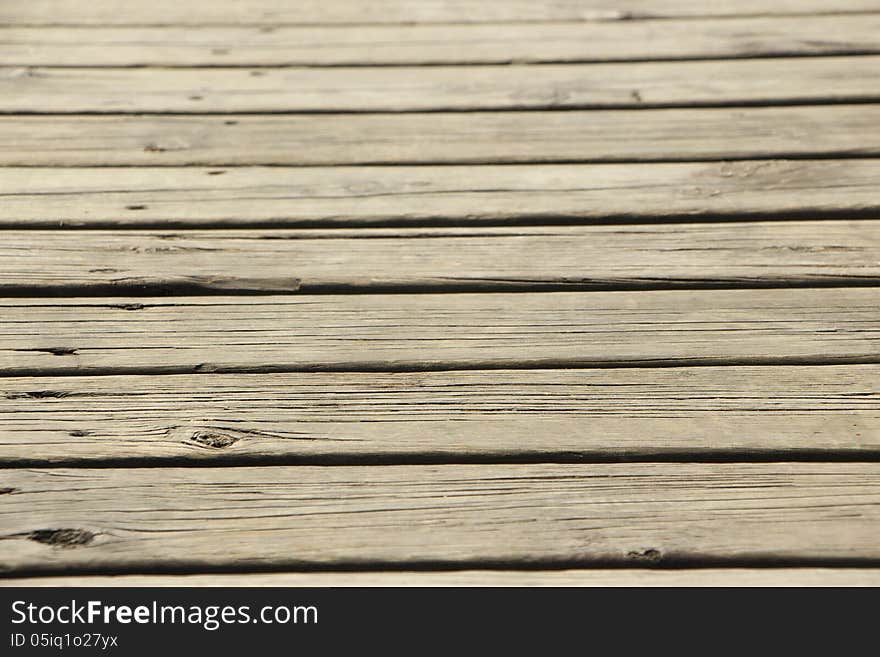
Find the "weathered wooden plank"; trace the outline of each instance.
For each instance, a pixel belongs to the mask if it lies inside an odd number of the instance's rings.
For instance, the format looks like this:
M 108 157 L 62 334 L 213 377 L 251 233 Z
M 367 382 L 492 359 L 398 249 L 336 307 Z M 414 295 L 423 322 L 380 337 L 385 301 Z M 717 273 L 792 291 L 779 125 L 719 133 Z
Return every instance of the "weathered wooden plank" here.
M 880 221 L 817 221 L 493 228 L 414 228 L 334 230 L 227 230 L 162 232 L 137 230 L 81 231 L 73 240 L 67 230 L 4 231 L 0 249 L 3 266 L 0 294 L 137 294 L 147 290 L 227 290 L 289 292 L 423 290 L 450 291 L 611 288 L 615 289 L 687 287 L 880 284 Z
M 880 206 L 876 188 L 880 165 L 877 159 L 814 160 L 558 165 L 343 167 L 236 167 L 225 169 L 196 167 L 0 168 L 3 202 L 0 206 L 0 227 L 106 226 L 209 226 L 287 225 L 294 226 L 393 225 L 413 223 L 491 224 L 568 219 L 589 220 L 692 217 L 696 220 L 763 215 L 817 217 L 833 213 L 856 215 L 877 212 Z
M 63 373 L 193 372 L 337 369 L 341 370 L 460 369 L 584 366 L 870 362 L 880 361 L 880 307 L 876 288 L 822 288 L 818 289 L 534 293 L 228 297 L 63 299 L 53 300 L 6 299 L 0 305 L 0 374 Z
M 479 0 L 374 0 L 354 3 L 349 0 L 305 0 L 290 4 L 273 0 L 232 0 L 219 4 L 205 0 L 192 0 L 182 3 L 171 0 L 156 0 L 148 4 L 128 2 L 124 0 L 94 0 L 86 4 L 72 0 L 31 0 L 0 5 L 0 24 L 61 25 L 201 25 L 208 24 L 253 25 L 349 23 L 450 23 L 618 20 L 658 17 L 825 14 L 880 11 L 880 3 L 874 0 L 779 0 L 770 4 L 763 0 L 739 0 L 735 3 L 699 0 L 592 0 L 557 0 L 551 3 L 538 3 L 527 0 L 507 0 L 503 2 L 483 2 Z
M 272 116 L 0 116 L 0 165 L 51 166 L 128 165 L 204 165 L 287 164 L 294 165 L 423 163 L 602 162 L 821 156 L 880 155 L 880 105 L 593 111 L 437 113 L 416 114 Z
M 876 182 L 880 177 L 880 159 L 740 161 L 727 162 L 555 165 L 347 167 L 119 168 L 0 168 L 0 227 L 136 226 L 351 226 L 426 224 L 498 224 L 571 220 L 598 222 L 690 217 L 696 220 L 716 220 L 720 217 L 800 217 L 811 219 L 833 216 L 857 217 L 880 211 Z
M 401 25 L 280 27 L 268 28 L 235 26 L 195 27 L 0 27 L 0 61 L 11 66 L 227 66 L 453 64 L 532 63 L 859 54 L 880 53 L 880 15 L 839 15 L 675 20 L 578 23 Z
M 621 587 L 757 587 L 776 586 L 819 587 L 836 586 L 855 587 L 880 586 L 880 569 L 860 568 L 802 568 L 774 568 L 620 569 L 546 570 L 489 570 L 373 572 L 305 572 L 188 575 L 136 575 L 12 578 L 0 579 L 0 587 L 20 586 L 33 587 L 163 587 L 196 586 L 205 587 L 348 587 L 399 586 L 432 587 L 536 586 Z
M 752 59 L 625 63 L 576 64 L 529 66 L 434 66 L 430 67 L 278 68 L 251 70 L 240 68 L 45 68 L 9 67 L 0 69 L 0 113 L 73 114 L 83 112 L 124 113 L 159 112 L 189 113 L 222 112 L 393 112 L 630 107 L 674 107 L 755 104 L 880 101 L 880 56 Z
M 247 566 L 291 567 L 349 564 L 410 564 L 553 563 L 576 564 L 712 563 L 743 564 L 765 561 L 820 565 L 838 560 L 878 560 L 877 528 L 880 521 L 880 463 L 827 464 L 676 464 L 363 466 L 357 467 L 284 466 L 261 468 L 66 469 L 3 471 L 1 571 L 71 572 L 77 569 L 160 569 Z
M 880 365 L 829 366 L 477 371 L 404 373 L 319 373 L 0 378 L 0 463 L 6 466 L 85 465 L 99 461 L 136 464 L 174 459 L 178 462 L 309 462 L 313 463 L 418 462 L 521 459 L 590 460 L 671 459 L 800 459 L 877 457 L 880 440 Z

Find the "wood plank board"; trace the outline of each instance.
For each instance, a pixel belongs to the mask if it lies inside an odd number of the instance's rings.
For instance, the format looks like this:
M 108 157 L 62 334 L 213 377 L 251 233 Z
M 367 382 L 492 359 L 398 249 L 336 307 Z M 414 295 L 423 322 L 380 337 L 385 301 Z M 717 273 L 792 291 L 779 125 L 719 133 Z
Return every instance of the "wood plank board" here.
M 877 181 L 880 177 L 880 159 L 826 159 L 616 164 L 539 165 L 308 167 L 172 167 L 0 168 L 0 227 L 149 227 L 326 226 L 352 226 L 424 224 L 439 225 L 549 223 L 574 220 L 593 222 L 685 218 L 712 220 L 727 217 L 768 217 L 817 219 L 842 216 L 850 218 L 880 213 Z
M 437 163 L 604 162 L 826 156 L 880 156 L 880 105 L 794 107 L 532 112 L 492 112 L 358 115 L 100 116 L 0 116 L 0 165 L 45 166 L 54 167 L 108 165 L 291 165 Z
M 0 463 L 6 467 L 79 466 L 100 462 L 128 465 L 231 463 L 388 463 L 532 460 L 732 459 L 743 460 L 847 458 L 853 460 L 877 457 L 880 449 L 880 366 L 874 365 L 553 370 L 508 370 L 402 373 L 287 373 L 198 375 L 0 378 Z
M 73 240 L 67 230 L 4 231 L 0 247 L 0 260 L 3 264 L 0 294 L 138 294 L 145 290 L 231 290 L 265 292 L 422 291 L 536 290 L 541 289 L 625 289 L 686 287 L 880 284 L 880 221 L 816 221 L 493 228 L 415 228 L 332 230 L 185 230 L 174 233 L 136 230 L 80 231 Z
M 776 586 L 819 587 L 838 586 L 855 587 L 880 586 L 880 569 L 862 568 L 802 568 L 775 568 L 619 569 L 545 570 L 469 570 L 438 572 L 412 571 L 390 572 L 304 572 L 192 575 L 128 575 L 16 578 L 0 579 L 0 587 L 186 587 L 424 587 L 547 586 L 608 587 L 757 587 Z
M 0 168 L 0 227 L 120 227 L 355 226 L 556 223 L 567 221 L 608 222 L 682 219 L 703 220 L 751 217 L 821 219 L 880 215 L 880 195 L 876 192 L 880 171 L 879 159 L 748 161 L 697 163 L 643 163 L 637 164 L 315 167 L 244 167 L 222 168 L 184 167 Z
M 538 367 L 631 366 L 877 362 L 880 358 L 880 307 L 876 288 L 827 288 L 817 289 L 462 294 L 191 297 L 168 299 L 140 298 L 5 299 L 0 306 L 0 374 L 176 373 L 226 371 L 478 369 Z
M 160 112 L 182 113 L 289 112 L 391 112 L 501 110 L 628 107 L 681 107 L 756 104 L 880 101 L 880 56 L 792 58 L 623 63 L 577 64 L 526 66 L 469 66 L 465 75 L 458 66 L 402 67 L 277 68 L 250 70 L 239 68 L 78 68 L 0 67 L 0 113 L 127 113 Z
M 23 25 L 200 25 L 209 24 L 242 25 L 381 23 L 450 23 L 616 20 L 627 20 L 652 17 L 825 14 L 880 11 L 880 4 L 875 0 L 781 0 L 769 4 L 764 0 L 739 0 L 735 3 L 699 0 L 556 0 L 551 3 L 538 3 L 527 0 L 508 0 L 504 2 L 482 2 L 478 0 L 375 0 L 354 3 L 349 0 L 302 0 L 293 4 L 270 0 L 229 0 L 220 4 L 204 0 L 192 0 L 182 3 L 171 0 L 155 0 L 148 4 L 126 2 L 126 0 L 94 0 L 86 4 L 73 0 L 31 0 L 23 3 L 0 4 L 0 23 Z
M 3 514 L 0 567 L 3 572 L 63 572 L 225 567 L 277 567 L 405 564 L 597 564 L 747 564 L 761 562 L 815 565 L 880 559 L 877 529 L 880 518 L 880 463 L 687 464 L 479 465 L 321 467 L 4 470 L 3 487 L 14 489 L 0 497 Z
M 880 15 L 838 15 L 741 18 L 603 22 L 406 25 L 278 27 L 234 26 L 194 27 L 0 27 L 0 61 L 9 66 L 274 66 L 297 65 L 330 66 L 536 63 L 863 54 L 880 53 Z

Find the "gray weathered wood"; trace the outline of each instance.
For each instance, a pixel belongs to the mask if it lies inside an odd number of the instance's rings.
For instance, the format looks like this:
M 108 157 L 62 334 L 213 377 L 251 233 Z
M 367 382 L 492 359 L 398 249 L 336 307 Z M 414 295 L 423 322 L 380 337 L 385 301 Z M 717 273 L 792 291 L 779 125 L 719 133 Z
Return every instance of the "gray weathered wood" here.
M 482 563 L 723 563 L 778 562 L 813 564 L 838 560 L 880 560 L 877 528 L 880 521 L 880 463 L 802 464 L 759 464 L 442 465 L 438 466 L 321 467 L 3 470 L 0 571 L 72 572 L 78 569 L 159 569 L 246 566 L 296 567 L 304 565 L 445 563 L 477 566 Z
M 513 66 L 428 67 L 280 68 L 249 70 L 241 68 L 0 68 L 0 113 L 71 113 L 90 112 L 119 113 L 164 112 L 186 113 L 221 112 L 387 112 L 632 107 L 663 107 L 790 103 L 879 101 L 880 97 L 880 56 L 725 60 Z
M 42 373 L 261 371 L 299 369 L 422 369 L 714 364 L 876 362 L 880 359 L 880 309 L 877 288 L 829 288 L 825 289 L 455 294 L 227 297 L 64 299 L 5 299 L 0 304 L 0 373 L 6 375 Z
M 165 232 L 129 230 L 79 232 L 34 230 L 6 231 L 0 244 L 0 260 L 3 264 L 0 294 L 26 290 L 33 295 L 67 293 L 133 294 L 147 287 L 156 290 L 220 290 L 310 292 L 373 290 L 446 291 L 560 288 L 663 288 L 668 287 L 880 284 L 880 221 L 822 221 L 491 228 L 416 228 L 333 230 L 226 230 Z
M 7 466 L 85 465 L 99 461 L 134 464 L 174 459 L 181 463 L 302 461 L 344 463 L 384 460 L 390 462 L 512 459 L 737 459 L 860 458 L 877 456 L 880 443 L 880 366 L 874 365 L 829 366 L 477 371 L 402 373 L 319 373 L 0 378 L 0 463 Z
M 477 24 L 341 26 L 282 26 L 272 29 L 236 26 L 192 27 L 0 27 L 0 61 L 9 66 L 230 66 L 448 64 L 570 62 L 861 54 L 880 53 L 880 15 L 834 15 L 690 20 L 551 23 L 519 24 L 515 23 Z
M 86 3 L 75 0 L 29 0 L 25 2 L 10 2 L 0 5 L 0 23 L 24 25 L 117 25 L 136 24 L 159 25 L 249 24 L 254 25 L 349 23 L 443 23 L 618 20 L 658 17 L 825 14 L 880 11 L 880 4 L 875 0 L 779 0 L 769 3 L 765 0 L 738 0 L 734 2 L 695 0 L 557 0 L 553 2 L 534 2 L 530 0 L 506 0 L 502 2 L 487 2 L 479 0 L 370 0 L 364 3 L 347 0 L 303 0 L 293 3 L 276 0 L 228 0 L 220 4 L 209 0 L 155 0 L 149 3 L 135 3 L 125 0 L 96 0 Z
M 361 583 L 863 584 L 879 579 L 874 570 L 646 572 L 646 566 L 877 566 L 880 511 L 880 315 L 877 193 L 880 114 L 878 0 L 699 3 L 694 0 L 563 0 L 551 3 L 444 0 L 152 2 L 33 0 L 0 6 L 0 222 L 0 372 L 0 576 L 105 574 L 233 571 L 282 570 L 250 583 L 316 584 L 296 568 L 377 566 L 404 572 L 362 575 Z M 509 572 L 542 564 L 571 567 L 625 565 L 630 571 Z M 418 575 L 405 572 L 439 564 L 474 570 Z M 645 291 L 676 286 L 783 288 Z M 554 292 L 571 286 L 631 291 Z M 224 577 L 197 576 L 188 583 L 218 584 Z
M 520 586 L 659 587 L 681 586 L 694 587 L 755 587 L 778 586 L 818 587 L 837 586 L 855 587 L 880 586 L 880 569 L 858 568 L 733 568 L 659 569 L 631 568 L 534 571 L 530 570 L 468 570 L 437 572 L 414 571 L 392 572 L 305 572 L 179 575 L 53 576 L 0 579 L 0 588 L 12 586 L 41 587 L 190 587 L 194 586 L 221 587 L 362 587 L 385 586 L 447 587 Z
M 437 113 L 395 115 L 223 116 L 0 116 L 0 165 L 52 166 L 125 165 L 359 164 L 372 163 L 492 163 L 566 161 L 606 162 L 697 159 L 706 160 L 798 156 L 872 156 L 880 154 L 880 105 L 855 105 L 849 106 L 589 111 Z
M 120 226 L 245 226 L 249 225 L 352 226 L 418 223 L 445 224 L 496 224 L 569 220 L 605 221 L 615 219 L 689 217 L 714 220 L 722 216 L 799 216 L 809 220 L 848 213 L 850 217 L 880 212 L 877 182 L 880 177 L 880 159 L 844 160 L 746 161 L 741 162 L 556 165 L 348 167 L 118 168 L 0 168 L 0 227 Z

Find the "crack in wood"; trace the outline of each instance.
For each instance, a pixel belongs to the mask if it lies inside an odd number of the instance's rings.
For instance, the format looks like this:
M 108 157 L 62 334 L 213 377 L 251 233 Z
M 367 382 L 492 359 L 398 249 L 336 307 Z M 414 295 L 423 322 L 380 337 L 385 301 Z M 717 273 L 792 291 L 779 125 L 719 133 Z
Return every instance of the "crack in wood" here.
M 21 348 L 15 349 L 12 351 L 25 352 L 38 352 L 51 354 L 56 356 L 75 355 L 77 354 L 77 349 L 69 347 L 48 347 L 44 348 Z
M 71 394 L 65 391 L 47 390 L 33 390 L 35 391 L 13 392 L 8 392 L 4 395 L 6 399 L 55 399 L 67 397 Z

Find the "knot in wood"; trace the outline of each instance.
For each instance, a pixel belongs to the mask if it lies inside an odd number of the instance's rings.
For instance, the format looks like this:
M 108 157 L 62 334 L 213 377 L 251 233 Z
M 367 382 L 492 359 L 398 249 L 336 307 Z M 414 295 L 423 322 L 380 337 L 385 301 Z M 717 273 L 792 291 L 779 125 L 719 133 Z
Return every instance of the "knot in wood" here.
M 60 529 L 49 529 L 35 530 L 28 535 L 29 539 L 37 542 L 55 547 L 69 548 L 87 545 L 93 541 L 95 534 L 86 530 L 74 528 L 62 528 Z
M 196 431 L 191 438 L 192 441 L 205 446 L 213 448 L 224 448 L 230 446 L 239 440 L 238 438 L 230 435 L 211 431 Z

